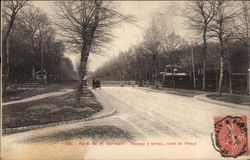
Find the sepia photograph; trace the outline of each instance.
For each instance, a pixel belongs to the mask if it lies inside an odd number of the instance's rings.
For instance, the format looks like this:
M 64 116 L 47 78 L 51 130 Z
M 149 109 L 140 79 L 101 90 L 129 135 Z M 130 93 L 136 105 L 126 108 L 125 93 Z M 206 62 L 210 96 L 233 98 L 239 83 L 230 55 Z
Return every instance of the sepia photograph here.
M 169 160 L 204 159 L 208 160 L 231 159 L 250 160 L 249 140 L 250 112 L 250 1 L 246 0 L 233 1 L 227 0 L 207 0 L 185 1 L 162 0 L 158 1 L 142 0 L 57 0 L 53 1 L 45 0 L 2 0 L 1 5 L 1 102 L 1 114 L 0 160 Z

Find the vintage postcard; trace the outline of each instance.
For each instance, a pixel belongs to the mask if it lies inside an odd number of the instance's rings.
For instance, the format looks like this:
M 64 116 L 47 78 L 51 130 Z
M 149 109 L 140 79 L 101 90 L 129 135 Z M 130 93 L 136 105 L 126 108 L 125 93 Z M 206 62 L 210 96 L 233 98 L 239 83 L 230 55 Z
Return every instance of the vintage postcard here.
M 121 159 L 125 160 L 206 159 L 249 159 L 250 81 L 250 1 L 235 1 L 219 0 L 205 1 L 201 0 L 193 1 L 120 1 L 98 0 L 65 0 L 49 1 L 27 0 L 2 0 L 1 5 L 1 140 L 0 160 L 114 160 Z

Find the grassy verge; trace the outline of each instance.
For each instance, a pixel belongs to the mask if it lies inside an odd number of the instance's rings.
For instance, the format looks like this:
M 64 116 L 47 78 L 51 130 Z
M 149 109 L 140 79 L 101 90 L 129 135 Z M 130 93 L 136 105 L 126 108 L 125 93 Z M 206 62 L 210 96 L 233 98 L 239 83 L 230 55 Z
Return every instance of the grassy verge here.
M 78 107 L 76 104 L 75 91 L 61 96 L 55 97 L 51 97 L 33 101 L 22 103 L 14 104 L 2 107 L 3 112 L 2 116 L 3 128 L 10 128 L 27 126 L 45 124 L 58 122 L 65 121 L 81 119 L 86 118 L 99 111 L 102 109 L 101 105 L 95 101 L 94 95 L 86 88 L 84 88 L 83 94 L 81 98 L 82 107 Z
M 135 137 L 129 132 L 123 129 L 110 125 L 104 125 L 100 126 L 84 126 L 80 128 L 63 131 L 55 133 L 48 135 L 44 135 L 32 138 L 28 138 L 30 139 L 24 141 L 24 142 L 33 143 L 50 142 L 67 141 L 71 140 L 75 138 L 84 138 L 82 137 L 90 138 L 95 141 L 119 141 L 117 142 L 133 141 Z
M 208 98 L 209 96 L 209 98 L 217 100 L 231 103 L 245 105 L 249 105 L 250 107 L 250 96 L 237 95 L 229 94 L 223 94 L 221 97 L 216 94 L 210 94 L 212 95 L 207 95 Z

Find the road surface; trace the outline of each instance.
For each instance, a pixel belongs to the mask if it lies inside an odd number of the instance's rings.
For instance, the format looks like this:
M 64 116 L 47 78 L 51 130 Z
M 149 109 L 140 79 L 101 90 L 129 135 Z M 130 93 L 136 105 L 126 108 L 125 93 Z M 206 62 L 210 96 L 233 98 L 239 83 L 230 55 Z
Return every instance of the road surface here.
M 52 158 L 87 159 L 199 159 L 203 158 L 210 159 L 221 159 L 220 154 L 214 150 L 210 134 L 214 132 L 213 124 L 213 120 L 215 116 L 238 115 L 249 115 L 249 106 L 243 106 L 240 108 L 234 108 L 203 102 L 192 97 L 179 96 L 149 89 L 133 87 L 103 87 L 102 89 L 93 91 L 97 99 L 105 108 L 112 107 L 116 108 L 117 112 L 115 115 L 102 119 L 91 121 L 40 129 L 28 132 L 21 133 L 3 137 L 3 144 L 15 144 L 4 148 L 6 154 L 4 158 L 9 158 L 11 151 L 19 151 L 14 155 L 26 159 L 30 157 L 38 159 L 46 155 L 45 159 Z M 105 142 L 104 145 L 88 145 L 87 142 Z M 59 151 L 63 154 L 53 154 Z M 33 154 L 29 155 L 31 149 Z M 65 145 L 65 142 L 70 144 Z
M 111 105 L 117 107 L 118 113 L 114 117 L 118 118 L 136 127 L 140 133 L 144 133 L 142 137 L 148 138 L 163 137 L 185 137 L 198 138 L 211 133 L 213 126 L 213 118 L 217 116 L 234 115 L 244 115 L 249 114 L 249 106 L 242 106 L 242 108 L 232 108 L 208 103 L 188 97 L 169 94 L 149 89 L 128 88 L 116 87 L 106 87 L 101 92 L 98 90 L 94 92 L 98 100 L 104 105 Z

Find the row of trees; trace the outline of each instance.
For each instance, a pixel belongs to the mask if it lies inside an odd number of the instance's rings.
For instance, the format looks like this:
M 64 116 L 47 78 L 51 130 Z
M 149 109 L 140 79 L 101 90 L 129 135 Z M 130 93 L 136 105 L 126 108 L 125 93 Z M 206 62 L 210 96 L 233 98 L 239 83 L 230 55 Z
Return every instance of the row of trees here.
M 185 72 L 192 76 L 193 69 L 192 62 L 194 60 L 194 67 L 196 72 L 203 67 L 203 54 L 202 56 L 203 48 L 203 44 L 189 45 L 185 45 L 171 53 L 172 58 L 167 54 L 162 53 L 157 55 L 156 64 L 156 68 L 158 71 L 158 75 L 155 75 L 155 63 L 152 55 L 149 54 L 143 50 L 143 45 L 142 43 L 133 47 L 132 47 L 126 51 L 118 53 L 118 56 L 112 59 L 99 68 L 93 73 L 91 73 L 89 78 L 95 78 L 109 81 L 110 80 L 115 80 L 119 81 L 124 80 L 128 81 L 133 80 L 140 82 L 138 83 L 149 81 L 151 85 L 155 85 L 156 77 L 160 78 L 159 73 L 165 71 L 167 65 L 172 67 L 171 62 L 172 60 L 174 63 L 174 68 L 177 68 L 183 72 Z M 241 73 L 248 68 L 248 63 L 247 58 L 246 51 L 242 44 L 238 42 L 235 42 L 226 48 L 225 64 L 225 69 L 228 74 L 228 70 L 229 64 L 231 68 L 231 72 L 237 73 Z M 208 68 L 219 69 L 220 65 L 219 56 L 219 43 L 208 43 L 207 56 L 207 60 L 206 67 Z M 173 87 L 178 87 L 176 84 L 172 84 Z M 193 51 L 193 60 L 192 59 L 192 49 Z M 192 85 L 192 81 L 189 83 Z M 230 77 L 225 77 L 228 79 Z
M 191 49 L 195 50 L 194 53 L 194 60 L 196 68 L 203 68 L 203 78 L 202 89 L 206 90 L 206 67 L 210 67 L 212 66 L 220 69 L 220 73 L 218 85 L 218 92 L 221 96 L 224 71 L 228 68 L 225 64 L 233 60 L 229 57 L 235 56 L 235 53 L 248 55 L 250 58 L 249 51 L 249 9 L 249 2 L 236 2 L 220 0 L 221 1 L 198 1 L 186 2 L 186 8 L 181 11 L 181 15 L 187 19 L 188 29 L 192 30 L 194 34 L 197 34 L 198 39 L 203 41 L 203 43 L 197 44 L 196 47 L 184 40 L 180 35 L 176 34 L 174 29 L 168 26 L 170 25 L 158 16 L 154 17 L 150 25 L 146 30 L 144 34 L 144 41 L 141 43 L 125 52 L 121 53 L 117 58 L 106 64 L 95 72 L 93 76 L 103 77 L 110 79 L 121 79 L 124 75 L 126 79 L 146 80 L 151 79 L 151 76 L 158 77 L 159 71 L 164 71 L 167 64 L 171 66 L 174 73 L 174 67 L 180 66 L 189 70 L 190 69 Z M 139 74 L 139 78 L 132 78 L 133 73 L 138 76 Z M 172 86 L 175 87 L 174 80 L 173 77 Z M 155 85 L 157 78 L 154 78 Z M 243 71 L 247 73 L 247 68 Z M 238 48 L 237 52 L 234 48 Z
M 64 56 L 65 48 L 63 41 L 56 40 L 56 33 L 52 26 L 50 21 L 45 13 L 31 5 L 28 1 L 3 1 L 3 16 L 4 20 L 3 27 L 3 36 L 4 34 L 3 43 L 3 69 L 5 77 L 5 82 L 29 82 L 34 79 L 34 73 L 40 70 L 45 70 L 48 74 L 49 79 L 57 80 L 61 80 L 76 79 L 77 75 L 70 60 Z M 19 7 L 19 10 L 15 9 Z
M 9 76 L 14 80 L 16 75 L 20 75 L 21 69 L 18 73 L 17 70 L 23 68 L 24 75 L 24 79 L 28 79 L 29 72 L 30 68 L 40 68 L 43 70 L 45 65 L 47 72 L 54 76 L 58 70 L 58 59 L 62 59 L 62 54 L 64 50 L 63 42 L 70 44 L 72 50 L 80 53 L 80 65 L 78 71 L 79 78 L 78 95 L 82 93 L 83 81 L 86 74 L 86 66 L 88 59 L 89 53 L 98 53 L 112 38 L 111 29 L 122 21 L 131 22 L 131 17 L 120 13 L 117 9 L 116 2 L 99 0 L 87 1 L 59 1 L 55 2 L 57 16 L 53 23 L 57 26 L 58 32 L 64 41 L 56 41 L 56 33 L 45 14 L 38 10 L 32 8 L 27 0 L 19 0 L 15 1 L 3 1 L 3 8 L 4 25 L 3 48 L 4 75 L 9 82 Z M 201 62 L 203 62 L 203 90 L 205 90 L 206 68 L 209 62 L 207 58 L 209 43 L 213 43 L 219 46 L 219 57 L 215 61 L 220 63 L 220 77 L 218 91 L 220 95 L 222 91 L 223 74 L 225 67 L 225 59 L 227 55 L 226 51 L 228 44 L 237 44 L 241 42 L 249 56 L 249 3 L 220 0 L 218 1 L 197 1 L 187 2 L 186 8 L 180 12 L 188 19 L 189 29 L 202 36 L 203 43 L 198 45 L 203 47 Z M 143 70 L 148 66 L 148 71 L 143 73 L 147 74 L 148 79 L 151 73 L 157 78 L 161 69 L 161 63 L 172 65 L 172 70 L 178 63 L 187 61 L 191 58 L 188 55 L 190 47 L 186 41 L 171 28 L 167 22 L 156 16 L 152 20 L 151 24 L 146 30 L 144 34 L 144 41 L 123 54 L 123 58 L 130 55 L 126 63 L 130 65 L 124 67 L 131 68 L 134 66 L 139 70 Z M 118 65 L 119 71 L 123 70 L 120 65 Z M 158 79 L 154 77 L 155 85 Z M 14 56 L 18 54 L 23 56 Z M 125 75 L 121 72 L 120 75 Z M 175 86 L 173 80 L 173 87 Z
M 184 12 L 185 17 L 188 18 L 189 22 L 190 29 L 194 30 L 198 34 L 202 33 L 203 45 L 203 85 L 202 89 L 205 90 L 206 69 L 207 41 L 211 39 L 217 39 L 219 44 L 220 62 L 220 74 L 218 92 L 221 96 L 222 90 L 222 86 L 224 77 L 223 77 L 226 49 L 226 45 L 233 41 L 238 41 L 243 43 L 244 47 L 249 58 L 249 69 L 250 67 L 250 52 L 249 48 L 250 44 L 249 30 L 250 22 L 249 16 L 250 12 L 250 3 L 246 1 L 242 1 L 238 2 L 232 1 L 218 0 L 220 1 L 197 1 L 193 2 L 188 6 Z M 250 79 L 248 82 L 249 94 L 250 92 Z M 249 79 L 249 74 L 247 78 Z
M 118 24 L 123 21 L 128 22 L 132 20 L 130 16 L 126 16 L 117 10 L 117 2 L 100 0 L 80 1 L 64 1 L 62 0 L 53 2 L 55 7 L 55 15 L 52 26 L 46 15 L 39 10 L 33 9 L 27 0 L 5 1 L 3 3 L 5 22 L 3 46 L 4 60 L 4 74 L 9 82 L 9 75 L 17 76 L 24 76 L 20 74 L 21 70 L 28 73 L 32 67 L 31 66 L 37 67 L 41 66 L 42 71 L 46 65 L 46 71 L 55 76 L 60 69 L 58 67 L 58 59 L 60 59 L 61 64 L 68 64 L 70 72 L 65 71 L 65 65 L 60 68 L 71 76 L 75 75 L 69 74 L 74 72 L 70 61 L 63 57 L 64 47 L 63 43 L 67 45 L 72 52 L 76 53 L 80 53 L 80 57 L 78 71 L 79 82 L 78 91 L 76 95 L 79 106 L 80 106 L 80 96 L 82 92 L 88 59 L 90 53 L 99 53 L 100 51 L 112 38 L 111 30 Z M 63 41 L 56 41 L 55 36 L 56 34 L 54 28 L 56 28 L 57 34 Z M 23 55 L 19 58 L 16 54 Z M 28 75 L 24 77 L 28 80 Z M 9 63 L 9 59 L 11 60 L 11 64 Z M 9 45 L 10 42 L 11 48 Z

